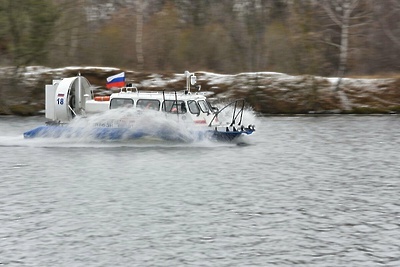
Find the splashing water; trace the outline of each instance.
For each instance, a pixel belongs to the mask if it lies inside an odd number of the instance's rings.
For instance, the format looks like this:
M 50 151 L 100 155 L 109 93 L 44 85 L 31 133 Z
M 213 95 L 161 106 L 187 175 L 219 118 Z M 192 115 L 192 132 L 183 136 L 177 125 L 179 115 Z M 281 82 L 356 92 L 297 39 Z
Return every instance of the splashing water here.
M 210 127 L 194 125 L 191 121 L 183 120 L 182 117 L 175 114 L 161 113 L 157 111 L 123 108 L 109 110 L 101 113 L 91 114 L 87 117 L 77 116 L 67 125 L 63 126 L 51 126 L 43 127 L 43 132 L 40 132 L 39 137 L 49 137 L 53 139 L 58 139 L 58 143 L 65 139 L 67 144 L 75 143 L 80 143 L 107 142 L 121 142 L 125 143 L 134 141 L 136 144 L 161 143 L 214 143 L 210 135 Z M 232 120 L 232 109 L 226 109 L 218 115 L 222 123 Z M 247 121 L 254 122 L 257 118 L 252 110 L 246 110 L 243 115 L 243 121 Z M 247 138 L 239 138 L 238 142 L 243 143 L 247 143 Z
M 254 111 L 251 107 L 245 107 L 243 110 L 242 118 L 241 123 L 242 125 L 246 126 L 250 124 L 253 125 L 257 125 L 257 119 L 256 115 Z M 234 105 L 229 105 L 231 106 L 226 107 L 222 112 L 218 114 L 218 120 L 223 124 L 229 124 L 232 122 L 234 110 Z M 216 105 L 220 110 L 228 104 L 229 103 L 227 103 L 222 102 L 217 105 Z M 240 118 L 240 114 L 234 122 L 239 123 Z M 238 110 L 236 110 L 236 115 L 238 114 Z
M 60 126 L 47 127 L 43 133 L 45 137 L 68 138 L 73 138 L 82 141 L 89 141 L 94 139 L 115 140 L 142 139 L 176 141 L 190 142 L 195 140 L 193 133 L 187 125 L 174 116 L 163 113 L 161 117 L 159 112 L 128 109 L 115 109 L 85 117 L 78 116 L 71 121 L 68 125 Z

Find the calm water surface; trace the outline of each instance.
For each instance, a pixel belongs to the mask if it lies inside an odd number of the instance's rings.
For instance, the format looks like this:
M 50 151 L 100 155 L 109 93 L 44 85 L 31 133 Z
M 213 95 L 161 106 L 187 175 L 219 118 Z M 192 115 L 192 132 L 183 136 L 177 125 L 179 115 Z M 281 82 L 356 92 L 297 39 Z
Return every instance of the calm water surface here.
M 257 132 L 247 140 L 248 145 L 217 144 L 206 142 L 190 144 L 107 142 L 84 140 L 23 140 L 22 132 L 42 124 L 43 118 L 0 117 L 0 266 L 285 266 L 400 266 L 400 116 L 331 116 L 327 117 L 269 117 L 256 119 Z

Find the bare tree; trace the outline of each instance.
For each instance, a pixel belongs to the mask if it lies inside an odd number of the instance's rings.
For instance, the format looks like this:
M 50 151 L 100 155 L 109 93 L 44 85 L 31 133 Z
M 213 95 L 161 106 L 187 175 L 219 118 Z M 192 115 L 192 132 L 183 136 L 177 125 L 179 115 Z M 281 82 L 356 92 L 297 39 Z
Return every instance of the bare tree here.
M 339 44 L 331 42 L 329 43 L 339 48 L 339 53 L 338 76 L 342 78 L 347 70 L 349 51 L 350 47 L 349 44 L 350 32 L 350 28 L 354 27 L 358 27 L 366 22 L 360 22 L 366 19 L 368 20 L 369 10 L 359 9 L 361 2 L 365 3 L 367 1 L 353 0 L 322 0 L 317 2 L 322 8 L 328 16 L 331 21 L 339 28 L 340 36 Z
M 375 5 L 374 12 L 378 20 L 382 30 L 385 35 L 396 45 L 400 48 L 400 33 L 399 28 L 400 24 L 399 23 L 398 18 L 400 14 L 400 0 L 391 0 L 383 4 L 381 3 Z
M 138 66 L 136 67 L 140 70 L 143 70 L 144 66 L 144 62 L 143 43 L 143 23 L 144 10 L 146 7 L 147 3 L 143 0 L 137 0 L 136 3 L 136 8 L 137 12 L 136 17 L 136 54 Z

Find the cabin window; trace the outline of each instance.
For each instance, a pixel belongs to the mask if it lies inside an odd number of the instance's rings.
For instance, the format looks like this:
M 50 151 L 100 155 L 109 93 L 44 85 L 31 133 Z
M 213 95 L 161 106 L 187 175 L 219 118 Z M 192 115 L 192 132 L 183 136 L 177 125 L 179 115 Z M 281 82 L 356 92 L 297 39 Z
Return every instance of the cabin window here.
M 128 108 L 133 107 L 134 101 L 132 99 L 124 98 L 113 98 L 110 103 L 110 109 L 123 108 L 123 107 Z
M 213 113 L 218 112 L 218 108 L 213 106 L 212 105 L 209 101 L 206 101 L 207 104 L 209 108 Z
M 177 113 L 182 114 L 187 112 L 186 106 L 184 101 L 180 100 L 177 101 L 173 100 L 165 100 L 163 103 L 162 107 L 162 111 L 164 111 L 172 113 Z
M 140 99 L 138 101 L 137 99 L 136 107 L 138 108 L 150 110 L 157 110 L 157 112 L 160 108 L 160 101 L 156 100 Z
M 199 105 L 202 112 L 205 113 L 209 113 L 209 109 L 207 104 L 204 100 L 200 100 L 199 102 L 198 100 L 198 105 Z
M 200 112 L 200 110 L 196 102 L 197 101 L 191 100 L 190 100 L 186 103 L 188 103 L 189 111 L 193 114 L 199 114 Z

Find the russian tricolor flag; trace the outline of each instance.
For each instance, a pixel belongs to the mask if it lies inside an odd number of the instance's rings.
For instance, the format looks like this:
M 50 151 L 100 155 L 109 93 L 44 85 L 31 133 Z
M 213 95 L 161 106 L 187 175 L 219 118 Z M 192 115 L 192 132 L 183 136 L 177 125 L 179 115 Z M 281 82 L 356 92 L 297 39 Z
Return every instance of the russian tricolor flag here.
M 111 76 L 107 78 L 107 83 L 106 87 L 109 89 L 113 87 L 124 87 L 125 85 L 125 72 L 121 72 L 121 73 Z

